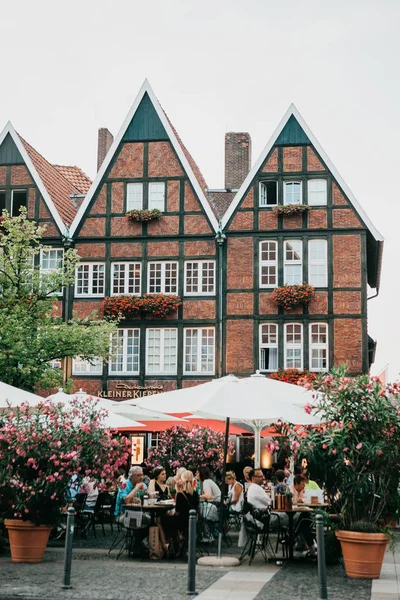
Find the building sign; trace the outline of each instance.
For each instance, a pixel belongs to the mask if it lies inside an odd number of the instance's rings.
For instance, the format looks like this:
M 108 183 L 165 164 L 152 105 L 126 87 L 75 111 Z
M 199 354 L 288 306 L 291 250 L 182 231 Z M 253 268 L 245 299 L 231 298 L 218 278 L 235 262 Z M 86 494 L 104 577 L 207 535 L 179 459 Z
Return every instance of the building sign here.
M 132 435 L 131 442 L 132 442 L 132 446 L 131 465 L 139 465 L 143 462 L 144 458 L 144 443 L 145 439 L 144 435 L 139 435 L 135 434 L 137 435 Z
M 122 383 L 116 385 L 116 389 L 110 390 L 105 392 L 101 391 L 98 391 L 97 396 L 101 398 L 120 399 L 137 399 L 156 394 L 161 393 L 164 389 L 160 386 L 148 386 L 144 387 L 138 386 L 130 386 Z

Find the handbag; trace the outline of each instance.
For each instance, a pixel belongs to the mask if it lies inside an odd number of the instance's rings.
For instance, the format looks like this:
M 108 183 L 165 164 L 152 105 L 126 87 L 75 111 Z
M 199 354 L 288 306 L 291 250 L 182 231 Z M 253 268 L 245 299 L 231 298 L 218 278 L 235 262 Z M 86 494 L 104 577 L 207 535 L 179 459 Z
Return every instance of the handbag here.
M 159 533 L 159 528 L 156 526 L 151 526 L 149 529 L 149 559 L 162 559 L 164 555 L 164 550 L 161 543 Z

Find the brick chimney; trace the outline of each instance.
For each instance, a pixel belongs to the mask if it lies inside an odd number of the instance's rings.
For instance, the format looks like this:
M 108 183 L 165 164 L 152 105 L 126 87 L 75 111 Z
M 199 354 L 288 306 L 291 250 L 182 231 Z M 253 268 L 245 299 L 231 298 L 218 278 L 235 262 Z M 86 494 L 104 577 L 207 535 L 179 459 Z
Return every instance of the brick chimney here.
M 113 136 L 107 128 L 100 128 L 98 131 L 98 147 L 97 166 L 97 170 L 99 170 L 102 164 L 107 153 L 113 142 Z
M 242 184 L 250 169 L 251 163 L 251 138 L 248 132 L 230 132 L 225 134 L 225 189 L 238 189 Z

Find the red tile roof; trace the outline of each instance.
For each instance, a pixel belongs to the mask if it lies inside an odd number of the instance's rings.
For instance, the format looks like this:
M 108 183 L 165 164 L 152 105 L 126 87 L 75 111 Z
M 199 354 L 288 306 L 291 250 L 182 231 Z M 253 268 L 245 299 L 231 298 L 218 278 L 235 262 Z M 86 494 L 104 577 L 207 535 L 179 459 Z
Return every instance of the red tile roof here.
M 63 222 L 68 225 L 71 224 L 77 212 L 69 195 L 75 195 L 80 193 L 79 189 L 76 187 L 67 179 L 59 171 L 42 156 L 27 142 L 20 136 L 19 136 L 31 160 L 39 175 Z
M 92 183 L 92 181 L 79 167 L 75 166 L 53 165 L 63 176 L 66 179 L 71 183 L 78 189 L 80 193 L 86 195 Z

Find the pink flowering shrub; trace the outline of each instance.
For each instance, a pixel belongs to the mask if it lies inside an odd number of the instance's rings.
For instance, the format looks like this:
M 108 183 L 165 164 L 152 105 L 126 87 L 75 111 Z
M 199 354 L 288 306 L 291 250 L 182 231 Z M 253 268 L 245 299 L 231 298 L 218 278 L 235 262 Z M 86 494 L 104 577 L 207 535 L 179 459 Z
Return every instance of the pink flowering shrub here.
M 61 508 L 66 505 L 68 487 L 71 476 L 76 473 L 82 477 L 89 476 L 99 482 L 99 487 L 104 486 L 113 479 L 115 469 L 129 460 L 129 441 L 125 438 L 118 438 L 113 431 L 104 428 L 103 421 L 108 411 L 96 409 L 96 403 L 91 397 L 86 400 L 74 399 L 69 409 L 65 408 L 63 404 L 46 401 L 33 408 L 23 404 L 11 412 L 0 416 L 0 518 L 20 518 L 40 524 L 53 524 L 57 522 Z
M 399 514 L 400 505 L 398 491 L 400 467 L 400 408 L 398 401 L 400 388 L 398 384 L 383 387 L 377 378 L 370 378 L 366 375 L 355 377 L 348 377 L 344 368 L 336 368 L 331 374 L 323 375 L 310 385 L 316 390 L 314 413 L 321 415 L 323 426 L 309 429 L 308 434 L 297 437 L 298 447 L 295 451 L 299 458 L 306 457 L 312 477 L 323 483 L 334 509 L 342 515 L 342 527 L 348 528 L 358 521 L 366 521 L 372 525 L 382 524 L 386 516 Z M 308 405 L 305 410 L 311 411 Z
M 224 438 L 224 434 L 213 430 L 196 425 L 190 430 L 181 425 L 176 425 L 159 434 L 159 442 L 158 447 L 149 450 L 146 463 L 153 468 L 157 466 L 164 466 L 169 474 L 175 473 L 176 469 L 180 467 L 192 467 L 197 468 L 201 466 L 208 466 L 212 473 L 222 468 L 223 458 Z M 233 454 L 233 444 L 229 443 L 229 453 Z

